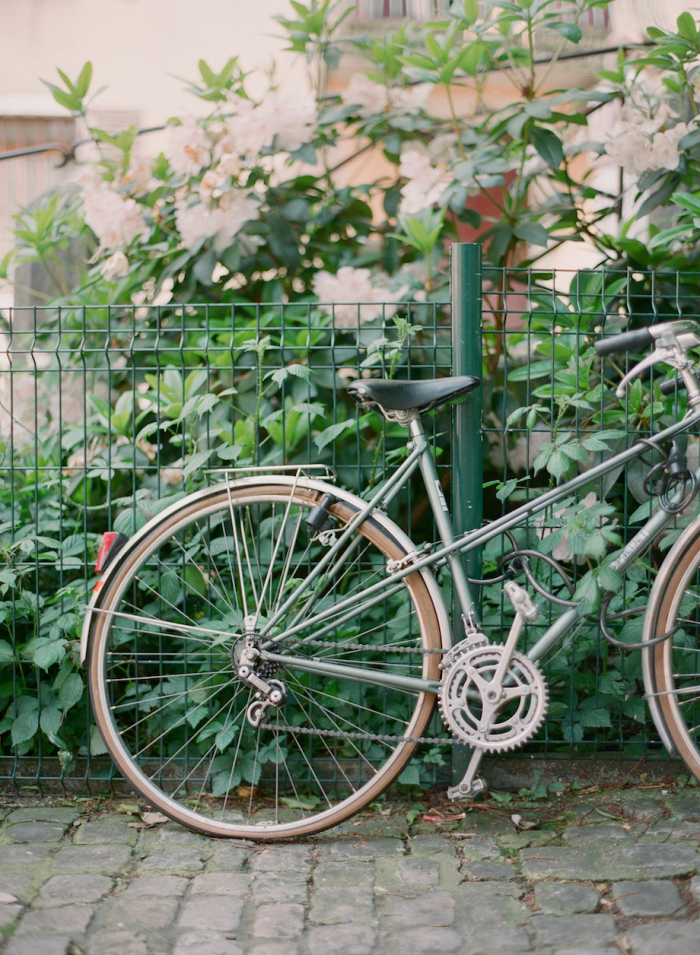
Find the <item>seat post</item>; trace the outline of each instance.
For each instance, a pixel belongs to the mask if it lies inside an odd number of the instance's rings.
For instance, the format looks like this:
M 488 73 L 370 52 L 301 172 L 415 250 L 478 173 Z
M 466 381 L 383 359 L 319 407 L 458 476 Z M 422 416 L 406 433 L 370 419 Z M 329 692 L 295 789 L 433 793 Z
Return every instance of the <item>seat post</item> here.
M 438 475 L 433 455 L 419 414 L 415 411 L 409 423 L 412 440 L 411 444 L 423 451 L 419 459 L 419 466 L 440 537 L 444 545 L 452 543 L 455 539 L 455 534 L 445 495 Z M 448 556 L 457 601 L 463 614 L 476 622 L 478 618 L 478 608 L 470 587 L 460 551 L 455 551 Z

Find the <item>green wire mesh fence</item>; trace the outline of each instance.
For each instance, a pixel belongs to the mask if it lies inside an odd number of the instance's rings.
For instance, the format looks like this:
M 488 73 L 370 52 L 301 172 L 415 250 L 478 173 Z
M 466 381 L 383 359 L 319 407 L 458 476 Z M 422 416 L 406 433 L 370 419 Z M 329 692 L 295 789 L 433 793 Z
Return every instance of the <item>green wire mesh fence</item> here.
M 95 579 L 92 570 L 100 535 L 108 529 L 131 534 L 159 510 L 233 468 L 318 463 L 334 470 L 340 483 L 355 492 L 381 481 L 403 458 L 406 431 L 375 414 L 358 411 L 343 390 L 344 383 L 360 375 L 408 378 L 447 376 L 453 369 L 453 344 L 465 330 L 452 327 L 453 308 L 460 322 L 479 322 L 478 308 L 426 301 L 401 304 L 259 304 L 17 308 L 5 316 L 0 375 L 0 785 L 26 788 L 52 785 L 115 787 L 115 772 L 92 723 L 83 672 L 76 666 L 82 609 Z M 492 269 L 483 275 L 483 485 L 465 493 L 483 496 L 486 520 L 623 447 L 684 410 L 682 393 L 662 398 L 654 385 L 664 368 L 616 402 L 613 389 L 628 364 L 596 363 L 592 345 L 597 336 L 656 321 L 692 316 L 697 309 L 697 277 L 604 271 L 560 273 Z M 610 654 L 595 625 L 587 624 L 546 665 L 553 696 L 547 723 L 527 752 L 539 754 L 635 756 L 662 752 L 642 698 L 639 653 Z M 609 553 L 630 537 L 649 512 L 641 465 L 633 464 L 517 534 L 517 543 L 544 550 L 564 562 L 577 585 Z M 420 484 L 413 482 L 391 504 L 390 514 L 418 544 L 435 534 Z M 428 418 L 443 488 L 464 494 L 459 461 L 452 461 L 450 411 L 444 410 Z M 627 582 L 623 600 L 641 604 L 662 554 L 657 548 Z M 500 633 L 501 590 L 483 587 L 484 620 L 491 633 Z M 450 747 L 426 760 L 420 781 L 426 785 L 449 770 Z M 492 573 L 510 543 L 500 538 L 483 553 L 484 574 Z M 685 447 L 690 463 L 698 466 L 698 440 L 691 435 Z M 555 586 L 550 570 L 541 569 L 542 585 Z M 613 501 L 614 512 L 597 507 L 604 499 Z M 632 640 L 640 622 L 626 624 Z

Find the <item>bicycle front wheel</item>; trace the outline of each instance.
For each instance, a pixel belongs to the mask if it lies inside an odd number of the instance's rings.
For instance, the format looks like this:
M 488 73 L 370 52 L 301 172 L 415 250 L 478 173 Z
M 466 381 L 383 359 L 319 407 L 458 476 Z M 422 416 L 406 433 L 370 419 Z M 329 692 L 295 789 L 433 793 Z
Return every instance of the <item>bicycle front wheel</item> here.
M 375 799 L 405 767 L 434 710 L 434 693 L 377 685 L 266 663 L 259 676 L 283 682 L 287 696 L 283 706 L 269 709 L 261 727 L 252 726 L 246 715 L 255 692 L 239 680 L 234 660 L 247 617 L 256 616 L 258 629 L 284 609 L 270 633 L 285 655 L 438 681 L 439 651 L 444 624 L 431 575 L 415 573 L 392 585 L 388 598 L 378 604 L 360 600 L 366 588 L 387 576 L 387 559 L 401 559 L 413 548 L 408 538 L 382 514 L 364 521 L 320 576 L 285 610 L 291 596 L 327 552 L 329 543 L 357 513 L 363 502 L 320 482 L 259 478 L 220 485 L 181 500 L 146 525 L 118 555 L 91 610 L 89 676 L 95 718 L 114 762 L 136 790 L 171 818 L 206 835 L 267 840 L 313 833 L 342 821 Z M 305 519 L 328 492 L 335 497 L 325 535 L 308 529 Z M 390 646 L 410 647 L 410 652 L 390 653 Z M 325 646 L 303 645 L 309 638 Z M 358 600 L 348 613 L 349 598 Z
M 644 664 L 645 686 L 650 707 L 661 736 L 668 749 L 678 753 L 695 776 L 700 780 L 700 522 L 694 522 L 681 535 L 669 552 L 661 567 L 651 592 L 644 627 L 644 638 L 648 639 L 676 630 L 671 638 L 649 648 Z

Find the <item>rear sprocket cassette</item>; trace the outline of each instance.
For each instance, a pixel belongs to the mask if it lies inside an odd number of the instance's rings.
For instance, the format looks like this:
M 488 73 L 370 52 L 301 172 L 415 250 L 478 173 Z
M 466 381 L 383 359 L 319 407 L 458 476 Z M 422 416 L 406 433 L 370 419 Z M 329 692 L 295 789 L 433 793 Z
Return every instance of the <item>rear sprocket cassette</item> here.
M 488 645 L 469 650 L 456 658 L 444 671 L 439 699 L 439 705 L 444 721 L 456 736 L 471 746 L 489 752 L 501 752 L 516 749 L 535 734 L 544 721 L 548 700 L 547 686 L 539 668 L 522 653 L 513 652 L 502 683 L 502 689 L 496 700 L 492 680 L 503 655 L 504 646 Z

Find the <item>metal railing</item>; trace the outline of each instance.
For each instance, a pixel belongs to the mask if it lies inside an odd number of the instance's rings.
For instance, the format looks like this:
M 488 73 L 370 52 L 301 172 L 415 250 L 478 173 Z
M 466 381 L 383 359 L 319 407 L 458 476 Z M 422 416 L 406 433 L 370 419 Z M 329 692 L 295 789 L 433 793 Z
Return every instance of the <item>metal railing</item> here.
M 52 725 L 62 673 L 76 674 L 71 663 L 100 534 L 111 528 L 131 533 L 161 507 L 239 461 L 273 464 L 323 463 L 335 470 L 341 483 L 355 491 L 378 481 L 400 462 L 406 432 L 380 418 L 357 411 L 342 387 L 347 379 L 375 374 L 412 378 L 483 372 L 483 456 L 480 452 L 479 403 L 465 403 L 428 419 L 444 488 L 451 490 L 457 526 L 464 530 L 496 516 L 556 478 L 544 468 L 534 475 L 532 465 L 555 431 L 586 441 L 602 430 L 617 431 L 616 446 L 650 432 L 670 407 L 634 394 L 621 406 L 612 429 L 604 391 L 591 399 L 596 387 L 580 357 L 599 333 L 620 327 L 696 314 L 698 276 L 603 272 L 562 273 L 481 269 L 479 246 L 453 246 L 453 301 L 385 305 L 232 304 L 16 309 L 6 315 L 0 361 L 0 653 L 0 786 L 115 784 L 111 763 L 92 742 L 87 694 Z M 547 667 L 554 700 L 547 725 L 527 752 L 561 756 L 600 753 L 628 756 L 662 752 L 640 695 L 639 653 L 612 658 L 597 632 L 575 642 Z M 392 516 L 419 542 L 435 533 L 419 486 L 412 485 L 392 505 Z M 625 542 L 640 521 L 639 476 L 632 465 L 615 478 L 614 492 L 621 504 L 615 527 Z M 25 709 L 38 728 L 30 740 L 13 747 L 10 726 Z M 484 590 L 486 623 L 498 633 L 499 595 Z M 563 543 L 559 552 L 577 578 L 587 569 Z M 553 529 L 535 523 L 523 534 L 535 545 Z M 594 702 L 598 724 L 581 714 L 582 697 Z M 535 424 L 512 412 L 538 405 Z M 600 501 L 612 488 L 601 484 L 591 491 Z M 626 696 L 612 697 L 610 684 L 623 684 Z M 486 550 L 485 573 L 500 554 Z M 697 455 L 698 441 L 690 437 L 687 453 Z M 481 576 L 481 563 L 471 562 L 470 574 Z

